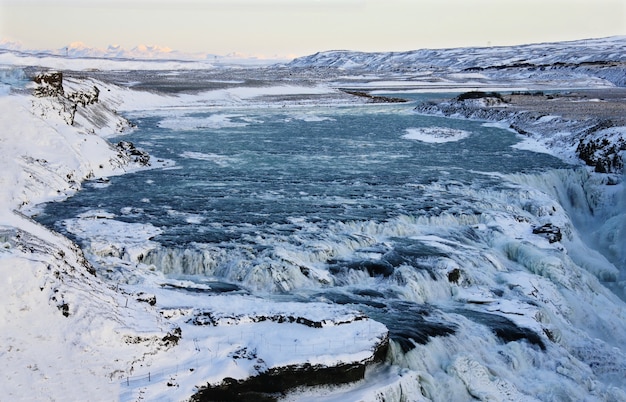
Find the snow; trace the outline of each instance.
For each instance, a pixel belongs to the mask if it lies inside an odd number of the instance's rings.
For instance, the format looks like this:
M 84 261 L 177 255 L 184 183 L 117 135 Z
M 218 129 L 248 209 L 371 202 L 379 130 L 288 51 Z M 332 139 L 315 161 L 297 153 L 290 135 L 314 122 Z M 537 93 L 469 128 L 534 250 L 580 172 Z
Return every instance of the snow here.
M 184 116 L 177 118 L 167 118 L 159 122 L 159 127 L 166 128 L 173 130 L 190 130 L 206 128 L 216 129 L 228 127 L 241 127 L 246 126 L 246 123 L 232 121 L 232 119 L 239 116 L 229 115 L 215 114 L 204 118 Z
M 270 106 L 267 96 L 334 94 L 333 85 L 279 85 L 267 87 L 242 87 L 173 96 L 131 90 L 91 79 L 67 79 L 67 89 L 101 88 L 101 105 L 79 112 L 75 126 L 67 126 L 63 111 L 54 100 L 11 93 L 11 88 L 23 87 L 22 76 L 16 70 L 6 74 L 0 92 L 0 237 L 0 292 L 4 297 L 0 309 L 0 369 L 4 375 L 0 391 L 8 400 L 92 400 L 95 393 L 102 400 L 185 400 L 204 384 L 218 384 L 226 377 L 244 379 L 274 368 L 305 364 L 328 366 L 369 361 L 375 348 L 389 336 L 386 327 L 352 308 L 335 304 L 283 302 L 279 297 L 258 297 L 241 289 L 223 293 L 217 283 L 170 278 L 141 260 L 161 230 L 150 224 L 130 224 L 116 218 L 134 212 L 129 207 L 114 213 L 95 209 L 64 223 L 69 232 L 90 240 L 84 251 L 102 268 L 95 277 L 78 246 L 41 226 L 23 214 L 44 201 L 59 200 L 79 191 L 83 180 L 120 174 L 140 167 L 123 158 L 103 138 L 129 128 L 104 105 L 121 111 L 169 116 L 161 124 L 172 129 L 245 125 L 245 112 L 236 115 L 216 113 L 202 119 L 193 112 L 221 106 Z M 406 269 L 399 274 L 411 285 L 397 286 L 397 293 L 414 302 L 447 305 L 446 317 L 459 325 L 455 337 L 437 338 L 405 355 L 392 343 L 389 364 L 369 368 L 365 379 L 353 385 L 290 391 L 285 400 L 456 400 L 473 397 L 484 400 L 529 400 L 556 397 L 550 385 L 558 384 L 563 395 L 618 400 L 626 398 L 624 390 L 626 314 L 623 302 L 600 281 L 622 279 L 612 260 L 624 262 L 624 185 L 602 186 L 593 175 L 572 176 L 568 171 L 506 178 L 521 186 L 499 194 L 463 194 L 488 205 L 490 197 L 508 197 L 512 205 L 526 205 L 515 221 L 505 211 L 494 210 L 481 216 L 452 214 L 415 219 L 404 216 L 380 224 L 348 223 L 345 232 L 361 235 L 350 244 L 320 244 L 320 249 L 354 248 L 401 233 L 415 233 L 415 238 L 451 257 L 440 260 L 440 269 L 463 271 L 458 287 Z M 82 69 L 162 69 L 193 68 L 192 64 L 172 61 L 89 60 L 0 52 L 0 63 Z M 520 342 L 498 343 L 491 331 L 453 312 L 459 304 L 501 316 L 539 335 L 548 346 L 545 352 Z M 409 128 L 403 138 L 434 143 L 463 140 L 469 132 L 432 127 Z M 546 116 L 539 121 L 541 127 L 523 147 L 571 156 L 571 146 L 542 137 L 542 129 L 560 123 L 558 117 Z M 464 227 L 490 239 L 490 248 L 476 250 L 461 242 L 445 240 L 441 234 L 454 227 Z M 564 241 L 556 245 L 532 232 L 530 222 L 551 222 L 563 229 Z M 485 78 L 484 73 L 461 73 L 429 86 L 432 90 Z M 471 66 L 461 51 L 442 51 L 437 59 L 432 51 L 422 51 L 435 65 L 447 63 L 450 54 L 458 56 L 459 66 Z M 588 247 L 569 218 L 588 230 L 600 250 L 612 252 L 613 260 Z M 225 165 L 232 161 L 210 153 L 186 152 L 182 156 Z M 540 63 L 559 58 L 555 54 L 539 55 L 546 46 L 524 46 Z M 599 138 L 615 139 L 626 134 L 623 126 L 600 131 Z M 598 55 L 622 44 L 621 39 L 597 41 Z M 295 118 L 306 121 L 328 120 L 317 113 L 300 113 Z M 347 70 L 364 64 L 354 56 L 338 64 Z M 477 52 L 490 58 L 484 63 L 500 60 L 495 50 Z M 191 224 L 200 222 L 201 216 L 188 214 L 181 217 Z M 313 269 L 311 275 L 329 281 L 328 272 Z M 394 79 L 380 79 L 377 84 L 399 88 Z M 577 83 L 606 84 L 583 77 Z M 507 62 L 519 61 L 515 48 Z M 446 194 L 457 197 L 454 188 L 445 188 Z M 497 290 L 515 298 L 499 298 Z M 96 123 L 94 109 L 104 122 Z M 198 68 L 213 68 L 197 62 Z
M 36 65 L 59 69 L 72 69 L 76 70 L 97 69 L 130 70 L 136 69 L 157 70 L 192 69 L 204 69 L 219 66 L 260 66 L 287 61 L 279 58 L 259 58 L 233 53 L 226 56 L 202 53 L 190 53 L 180 52 L 167 47 L 141 44 L 129 49 L 124 48 L 120 45 L 109 45 L 106 49 L 91 47 L 82 42 L 73 42 L 62 48 L 54 50 L 42 50 L 24 49 L 21 44 L 2 40 L 0 44 L 0 64 L 25 65 Z
M 459 141 L 470 136 L 469 131 L 448 128 L 444 127 L 423 127 L 419 128 L 410 128 L 406 129 L 406 133 L 402 137 L 406 139 L 415 140 L 430 143 L 442 143 Z
M 188 101 L 151 94 L 137 94 L 89 79 L 85 83 L 69 79 L 66 89 L 100 87 L 104 96 L 95 107 L 107 121 L 95 128 L 89 117 L 92 110 L 81 111 L 80 120 L 75 126 L 68 125 L 63 110 L 54 98 L 35 98 L 25 95 L 4 95 L 0 97 L 0 153 L 5 156 L 0 160 L 0 237 L 2 246 L 0 250 L 0 290 L 5 297 L 0 307 L 2 357 L 0 364 L 4 379 L 0 386 L 3 396 L 12 400 L 91 400 L 96 393 L 99 400 L 167 399 L 182 400 L 196 392 L 198 385 L 218 383 L 227 376 L 244 379 L 270 368 L 301 364 L 328 365 L 369 361 L 378 346 L 386 340 L 387 328 L 348 308 L 324 304 L 278 303 L 240 294 L 207 296 L 179 290 L 180 283 L 172 283 L 148 266 L 123 263 L 136 260 L 152 246 L 150 239 L 161 232 L 150 224 L 137 225 L 117 221 L 114 214 L 98 210 L 85 212 L 78 219 L 65 222 L 68 231 L 90 235 L 91 249 L 103 258 L 117 260 L 117 271 L 96 276 L 75 244 L 35 223 L 20 212 L 45 201 L 62 199 L 79 190 L 83 180 L 119 174 L 136 169 L 101 137 L 92 133 L 97 128 L 102 135 L 111 135 L 119 125 L 119 116 L 101 110 L 106 103 L 131 108 L 147 104 L 159 108 Z M 328 89 L 284 87 L 234 90 L 241 98 L 252 98 L 262 94 L 321 93 Z M 189 320 L 209 311 L 218 318 L 215 325 L 193 325 Z M 194 100 L 229 100 L 224 92 L 199 95 Z M 119 247 L 109 242 L 105 233 L 119 233 Z M 318 322 L 319 328 L 307 326 L 305 322 Z M 262 333 L 276 334 L 270 338 L 258 337 Z M 150 305 L 151 296 L 156 296 L 157 305 Z M 198 217 L 186 216 L 192 223 Z M 206 158 L 205 154 L 187 156 Z

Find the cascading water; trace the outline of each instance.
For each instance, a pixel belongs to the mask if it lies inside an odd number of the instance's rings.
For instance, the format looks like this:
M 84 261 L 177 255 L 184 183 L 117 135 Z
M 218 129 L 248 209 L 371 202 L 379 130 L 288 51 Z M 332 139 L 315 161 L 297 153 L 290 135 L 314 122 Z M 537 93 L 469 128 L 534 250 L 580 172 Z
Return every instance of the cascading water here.
M 617 279 L 619 272 L 612 262 L 625 259 L 617 237 L 624 226 L 623 215 L 614 213 L 604 226 L 594 225 L 598 216 L 609 218 L 609 202 L 593 196 L 592 177 L 549 156 L 511 148 L 519 140 L 511 132 L 471 122 L 410 114 L 411 105 L 325 108 L 207 110 L 131 116 L 141 128 L 128 138 L 152 154 L 175 161 L 175 167 L 145 171 L 111 179 L 107 186 L 93 185 L 61 204 L 49 204 L 37 219 L 67 233 L 81 243 L 99 269 L 99 274 L 119 282 L 141 281 L 139 277 L 120 273 L 119 265 L 150 266 L 170 277 L 198 283 L 225 283 L 263 297 L 353 305 L 388 326 L 392 340 L 389 362 L 408 371 L 411 381 L 387 392 L 395 396 L 400 388 L 433 400 L 524 399 L 561 400 L 583 394 L 619 398 L 626 394 L 611 385 L 625 386 L 623 352 L 611 348 L 626 344 L 626 314 L 620 301 L 597 280 Z M 579 228 L 593 228 L 595 244 L 581 241 Z M 610 262 L 592 247 L 597 243 L 602 252 L 616 250 Z M 547 227 L 562 238 L 555 241 L 540 230 Z
M 590 174 L 588 170 L 581 169 L 553 170 L 537 175 L 513 175 L 507 176 L 513 181 L 538 189 L 550 195 L 562 205 L 576 229 L 570 238 L 571 242 L 568 246 L 569 253 L 578 265 L 582 266 L 595 273 L 624 300 L 626 295 L 626 215 L 626 191 L 624 176 Z M 581 242 L 590 247 L 580 247 Z

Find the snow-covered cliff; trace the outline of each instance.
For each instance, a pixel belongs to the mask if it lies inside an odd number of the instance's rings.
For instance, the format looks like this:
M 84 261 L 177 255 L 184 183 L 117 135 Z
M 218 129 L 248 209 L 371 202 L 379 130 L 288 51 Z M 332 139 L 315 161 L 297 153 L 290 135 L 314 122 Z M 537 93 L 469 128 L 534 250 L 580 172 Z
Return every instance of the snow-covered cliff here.
M 59 75 L 43 75 L 41 79 L 50 81 L 37 85 L 39 97 L 24 95 L 0 96 L 0 137 L 0 245 L 0 271 L 3 302 L 0 306 L 2 357 L 0 365 L 5 377 L 2 383 L 2 396 L 12 400 L 87 400 L 97 391 L 103 399 L 116 400 L 118 392 L 116 384 L 111 382 L 117 374 L 127 372 L 133 364 L 142 364 L 146 356 L 171 347 L 165 339 L 174 329 L 172 325 L 160 321 L 157 313 L 145 303 L 138 302 L 133 295 L 116 291 L 98 278 L 78 247 L 69 240 L 40 226 L 19 211 L 43 201 L 65 197 L 78 190 L 82 181 L 89 178 L 121 173 L 132 166 L 130 158 L 93 133 L 96 129 L 116 131 L 128 127 L 128 123 L 102 104 L 75 104 L 63 89 Z M 82 87 L 83 94 L 93 94 L 93 87 Z M 69 119 L 74 113 L 76 118 L 72 127 Z M 139 336 L 142 342 L 129 342 Z

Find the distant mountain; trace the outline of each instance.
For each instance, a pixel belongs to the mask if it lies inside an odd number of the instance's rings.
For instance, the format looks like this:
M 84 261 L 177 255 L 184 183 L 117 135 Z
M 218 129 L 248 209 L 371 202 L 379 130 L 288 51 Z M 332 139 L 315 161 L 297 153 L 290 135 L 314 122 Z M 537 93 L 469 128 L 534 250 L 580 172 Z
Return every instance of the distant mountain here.
M 96 48 L 90 47 L 81 42 L 75 42 L 57 51 L 62 53 L 64 50 L 66 55 L 72 57 L 86 57 L 109 58 L 136 59 L 184 59 L 198 59 L 205 58 L 207 55 L 191 54 L 187 54 L 174 51 L 170 48 L 158 46 L 139 45 L 129 50 L 123 48 L 119 45 L 110 45 L 105 49 Z
M 225 56 L 199 52 L 182 52 L 166 47 L 155 45 L 138 45 L 129 50 L 119 45 L 110 45 L 106 48 L 91 47 L 82 42 L 74 42 L 62 48 L 51 50 L 40 50 L 24 49 L 18 42 L 0 41 L 0 52 L 6 51 L 23 56 L 30 56 L 43 57 L 50 56 L 74 59 L 96 59 L 119 60 L 152 61 L 160 61 L 209 62 L 213 64 L 269 64 L 286 61 L 282 59 L 264 59 L 233 52 Z
M 597 76 L 619 86 L 626 86 L 626 35 L 606 38 L 552 43 L 544 43 L 513 46 L 438 49 L 426 49 L 402 52 L 326 51 L 295 59 L 286 65 L 295 68 L 337 68 L 354 72 L 397 73 L 429 72 L 443 74 L 481 71 L 494 78 L 499 75 L 510 74 L 512 70 L 546 74 L 548 70 L 572 70 L 577 69 L 579 73 Z
M 337 67 L 347 69 L 361 69 L 381 71 L 389 71 L 400 68 L 416 70 L 441 67 L 459 70 L 477 68 L 501 68 L 509 66 L 532 65 L 538 66 L 559 63 L 577 63 L 605 61 L 617 61 L 626 62 L 626 35 L 606 38 L 582 40 L 566 42 L 546 43 L 512 46 L 435 49 L 426 49 L 402 52 L 326 51 L 295 59 L 287 65 L 294 67 Z
M 219 56 L 201 53 L 187 53 L 173 50 L 169 48 L 155 45 L 140 45 L 136 46 L 131 49 L 126 49 L 119 45 L 110 45 L 105 49 L 103 48 L 91 47 L 82 42 L 74 42 L 64 47 L 53 50 L 38 50 L 24 49 L 20 44 L 15 42 L 4 41 L 0 43 L 0 49 L 31 55 L 41 55 L 62 56 L 72 58 L 92 58 L 148 60 L 204 60 L 214 58 Z

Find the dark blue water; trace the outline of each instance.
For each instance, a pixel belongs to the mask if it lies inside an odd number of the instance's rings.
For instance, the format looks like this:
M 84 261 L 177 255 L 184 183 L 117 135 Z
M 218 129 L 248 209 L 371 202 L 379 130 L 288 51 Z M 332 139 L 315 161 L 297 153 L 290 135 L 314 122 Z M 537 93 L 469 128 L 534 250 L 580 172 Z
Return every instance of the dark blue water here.
M 131 115 L 139 130 L 124 137 L 157 158 L 173 160 L 175 167 L 147 170 L 111 178 L 108 187 L 88 183 L 82 191 L 66 201 L 48 204 L 37 219 L 80 242 L 105 276 L 116 271 L 117 260 L 90 248 L 90 230 L 69 234 L 63 223 L 91 210 L 105 211 L 119 222 L 148 223 L 163 230 L 153 240 L 158 243 L 132 263 L 152 265 L 169 276 L 209 284 L 212 290 L 254 292 L 279 299 L 351 304 L 387 325 L 392 337 L 405 352 L 435 336 L 447 336 L 457 331 L 458 314 L 489 327 L 505 341 L 533 337 L 499 317 L 480 320 L 450 300 L 451 288 L 471 276 L 490 283 L 495 274 L 490 242 L 503 231 L 493 217 L 514 223 L 525 214 L 527 199 L 520 199 L 517 188 L 502 176 L 509 173 L 536 172 L 566 167 L 555 157 L 512 148 L 520 139 L 511 132 L 474 122 L 416 115 L 410 105 L 380 106 L 211 110 Z M 468 137 L 448 143 L 430 143 L 404 138 L 408 128 L 433 127 L 469 131 Z M 123 251 L 119 233 L 111 233 L 108 242 Z M 500 295 L 513 290 L 497 289 Z M 440 301 L 444 307 L 433 308 Z
M 520 140 L 511 132 L 474 122 L 422 116 L 412 113 L 410 106 L 346 107 L 287 110 L 277 109 L 191 112 L 183 116 L 155 116 L 134 118 L 140 129 L 124 137 L 156 157 L 174 160 L 177 168 L 150 170 L 111 178 L 111 186 L 100 188 L 87 186 L 79 194 L 64 202 L 49 204 L 38 219 L 49 225 L 91 209 L 100 208 L 116 214 L 125 209 L 118 219 L 130 222 L 148 222 L 165 230 L 156 240 L 166 245 L 236 241 L 244 235 L 292 229 L 294 218 L 310 222 L 383 221 L 402 215 L 439 214 L 443 212 L 467 212 L 472 199 L 459 199 L 459 191 L 446 192 L 446 187 L 498 188 L 503 185 L 500 178 L 480 173 L 506 173 L 539 171 L 563 166 L 562 162 L 551 156 L 510 148 Z M 471 133 L 469 137 L 456 142 L 433 144 L 403 138 L 406 129 L 433 126 L 465 130 Z M 168 125 L 204 125 L 209 127 L 175 130 L 158 126 L 166 118 Z M 424 190 L 433 184 L 437 184 L 438 193 Z

